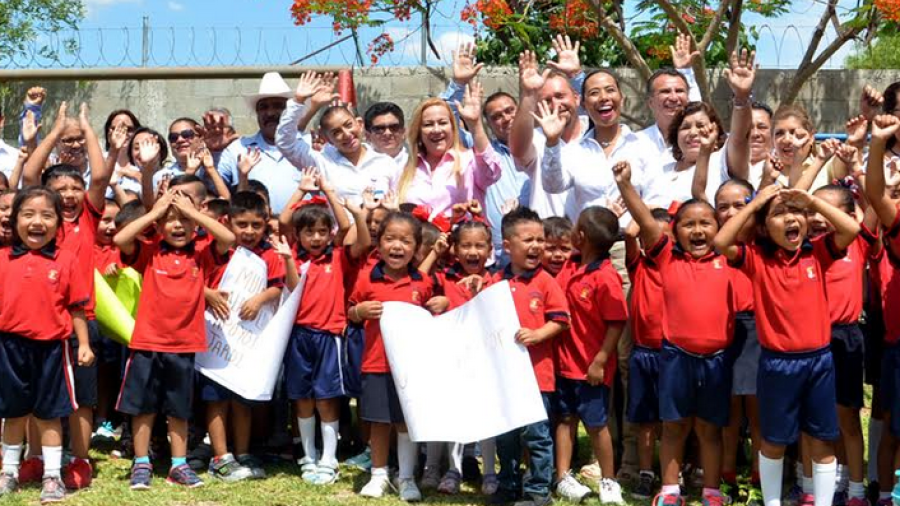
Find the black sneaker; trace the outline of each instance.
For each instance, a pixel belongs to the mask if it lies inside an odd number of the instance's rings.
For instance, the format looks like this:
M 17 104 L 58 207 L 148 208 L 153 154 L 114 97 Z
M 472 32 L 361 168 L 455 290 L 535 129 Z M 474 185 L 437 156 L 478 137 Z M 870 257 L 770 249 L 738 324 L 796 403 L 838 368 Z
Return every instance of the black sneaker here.
M 531 495 L 530 497 L 524 500 L 515 503 L 514 506 L 548 506 L 553 503 L 552 499 L 549 495 L 547 496 L 539 496 Z
M 482 475 L 478 460 L 473 456 L 464 456 L 462 462 L 462 479 L 466 482 L 476 482 L 481 481 Z
M 652 498 L 654 494 L 654 487 L 655 477 L 653 473 L 643 471 L 639 473 L 639 480 L 635 488 L 631 494 L 634 498 L 646 500 Z
M 512 504 L 519 499 L 519 495 L 515 491 L 503 489 L 499 489 L 487 499 L 487 504 L 495 506 L 500 506 Z

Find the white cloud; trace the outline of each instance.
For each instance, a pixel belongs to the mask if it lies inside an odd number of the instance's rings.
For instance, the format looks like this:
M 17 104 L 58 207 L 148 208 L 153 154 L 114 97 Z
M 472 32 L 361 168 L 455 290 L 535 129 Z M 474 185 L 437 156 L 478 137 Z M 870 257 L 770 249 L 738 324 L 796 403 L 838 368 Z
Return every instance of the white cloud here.
M 421 33 L 417 30 L 404 27 L 390 27 L 385 30 L 395 43 L 395 48 L 389 59 L 392 64 L 401 64 L 418 63 L 421 58 Z M 427 56 L 430 64 L 443 62 L 448 65 L 452 60 L 452 53 L 461 43 L 474 42 L 474 36 L 458 31 L 452 30 L 433 35 L 432 40 L 440 55 L 441 59 L 436 58 L 430 47 L 427 50 Z
M 170 10 L 178 12 L 184 10 L 185 6 L 181 3 L 173 1 L 168 1 L 167 5 Z
M 470 34 L 465 33 L 458 31 L 449 31 L 441 34 L 433 41 L 441 56 L 441 60 L 449 64 L 452 62 L 452 52 L 456 50 L 460 44 L 474 42 L 474 37 Z M 430 53 L 432 58 L 434 53 Z

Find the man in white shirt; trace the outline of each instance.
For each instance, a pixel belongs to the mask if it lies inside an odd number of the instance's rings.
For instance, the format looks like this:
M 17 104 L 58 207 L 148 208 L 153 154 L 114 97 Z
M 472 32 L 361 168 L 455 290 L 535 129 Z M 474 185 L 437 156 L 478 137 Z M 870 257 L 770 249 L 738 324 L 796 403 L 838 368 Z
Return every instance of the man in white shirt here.
M 8 179 L 10 176 L 18 156 L 18 149 L 5 143 L 1 138 L 0 141 L 0 170 Z M 1 133 L 5 122 L 2 110 L 0 110 L 0 131 Z

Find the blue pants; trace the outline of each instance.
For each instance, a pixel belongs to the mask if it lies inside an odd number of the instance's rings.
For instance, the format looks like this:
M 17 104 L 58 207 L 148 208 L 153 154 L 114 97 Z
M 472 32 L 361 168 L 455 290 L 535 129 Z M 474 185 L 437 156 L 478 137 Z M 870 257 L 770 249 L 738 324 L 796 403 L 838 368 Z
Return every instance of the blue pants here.
M 496 437 L 497 454 L 500 465 L 500 471 L 498 478 L 500 490 L 518 494 L 521 481 L 519 470 L 521 462 L 523 446 L 528 449 L 530 462 L 530 477 L 522 486 L 522 491 L 526 496 L 545 497 L 550 496 L 550 488 L 553 477 L 554 453 L 549 420 L 531 424 L 511 431 Z M 542 392 L 542 398 L 546 412 L 550 412 L 550 394 Z

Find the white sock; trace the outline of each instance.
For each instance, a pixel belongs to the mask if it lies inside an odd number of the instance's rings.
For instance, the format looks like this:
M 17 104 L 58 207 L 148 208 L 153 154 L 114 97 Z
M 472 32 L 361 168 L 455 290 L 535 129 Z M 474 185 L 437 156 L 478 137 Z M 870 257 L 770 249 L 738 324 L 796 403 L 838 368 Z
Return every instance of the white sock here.
M 2 447 L 2 472 L 18 478 L 18 474 L 23 448 L 22 444 L 15 445 L 3 444 Z
M 454 470 L 461 473 L 463 454 L 465 445 L 461 443 L 448 443 L 449 455 L 449 470 Z
M 836 491 L 841 492 L 847 492 L 849 485 L 849 466 L 840 464 L 837 465 L 837 470 Z
M 798 459 L 795 463 L 795 472 L 794 476 L 797 483 L 801 482 L 804 475 L 803 470 L 802 460 Z
M 496 474 L 495 466 L 496 448 L 495 440 L 491 438 L 480 442 L 483 465 L 483 469 L 482 471 L 484 475 Z
M 867 473 L 869 482 L 878 482 L 878 472 L 877 455 L 882 435 L 883 425 L 883 421 L 878 419 L 870 419 L 868 429 L 868 440 L 870 457 L 869 457 Z
M 417 457 L 417 444 L 411 441 L 408 433 L 404 432 L 397 432 L 397 452 L 399 467 L 399 471 L 398 476 L 400 480 L 411 479 L 414 477 Z
M 758 461 L 762 492 L 765 506 L 781 506 L 782 479 L 783 477 L 784 459 L 771 459 L 766 457 L 760 451 Z
M 330 465 L 337 465 L 336 453 L 338 441 L 339 424 L 338 420 L 333 422 L 321 422 L 321 426 L 323 445 L 322 455 L 320 461 L 325 464 Z
M 317 459 L 315 444 L 315 417 L 303 418 L 298 418 L 298 429 L 300 433 L 301 443 L 305 457 L 309 457 L 315 462 Z
M 857 482 L 849 481 L 848 493 L 850 498 L 855 498 L 864 499 L 866 496 L 866 490 L 863 482 Z
M 431 469 L 436 469 L 440 467 L 440 463 L 444 448 L 445 443 L 435 442 L 426 443 L 426 458 L 425 467 Z
M 835 489 L 836 461 L 826 464 L 821 464 L 813 462 L 813 476 L 814 486 L 815 506 L 831 506 L 833 499 Z
M 61 477 L 61 463 L 63 450 L 61 446 L 52 446 L 54 447 L 42 446 L 42 452 L 44 463 L 44 472 L 43 477 Z
M 812 476 L 803 475 L 801 479 L 802 484 L 801 485 L 802 490 L 803 494 L 807 494 L 811 495 L 814 494 L 815 489 L 814 485 L 814 481 Z
M 371 468 L 371 474 L 372 478 L 376 478 L 374 477 L 379 476 L 387 477 L 388 473 L 388 468 L 386 467 L 374 468 L 375 467 Z

